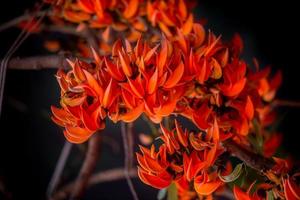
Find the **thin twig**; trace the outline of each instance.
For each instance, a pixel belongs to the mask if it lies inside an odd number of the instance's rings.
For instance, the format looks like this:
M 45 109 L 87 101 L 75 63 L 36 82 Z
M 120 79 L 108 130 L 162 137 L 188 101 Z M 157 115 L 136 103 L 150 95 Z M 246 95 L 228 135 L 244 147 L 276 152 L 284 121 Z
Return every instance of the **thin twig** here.
M 100 134 L 96 133 L 90 138 L 86 155 L 86 157 L 82 166 L 79 174 L 77 178 L 72 192 L 71 199 L 76 200 L 81 198 L 87 186 L 90 177 L 94 169 L 95 169 L 99 154 L 100 140 Z
M 294 101 L 286 100 L 276 99 L 272 104 L 275 106 L 289 107 L 300 108 L 300 101 Z
M 105 182 L 109 182 L 118 180 L 126 178 L 124 173 L 124 169 L 122 168 L 115 168 L 117 169 L 113 169 L 100 172 L 93 174 L 89 180 L 87 185 L 89 186 Z M 66 199 L 68 195 L 72 192 L 73 188 L 74 188 L 75 182 L 72 182 L 63 187 L 63 188 L 53 195 L 52 200 L 55 200 Z M 136 168 L 132 168 L 129 172 L 129 177 L 132 178 L 136 178 L 137 176 L 137 172 Z
M 55 169 L 51 179 L 48 186 L 47 191 L 47 198 L 50 199 L 57 186 L 64 168 L 65 165 L 71 151 L 72 145 L 72 144 L 67 141 L 66 141 L 64 145 L 59 158 Z
M 274 161 L 264 157 L 263 156 L 250 151 L 246 149 L 232 140 L 225 140 L 227 141 L 223 142 L 224 147 L 234 156 L 245 162 L 246 165 L 254 169 L 259 172 L 263 172 L 267 170 L 272 168 L 274 165 L 275 164 Z
M 126 178 L 129 188 L 132 194 L 134 200 L 138 200 L 138 198 L 137 194 L 135 190 L 132 182 L 129 175 L 129 165 L 130 157 L 129 152 L 130 154 L 128 143 L 127 133 L 126 128 L 126 124 L 123 122 L 121 122 L 121 133 L 123 140 L 124 152 L 125 156 L 124 160 L 125 164 L 124 169 L 124 174 Z
M 133 127 L 133 123 L 128 123 L 127 125 L 127 129 L 128 145 L 128 168 L 130 169 L 132 168 L 134 163 L 133 164 L 134 160 L 134 138 Z
M 31 26 L 30 24 L 34 21 L 35 15 L 31 16 L 31 17 L 30 21 L 26 24 L 26 26 L 21 32 L 16 39 L 10 48 L 5 55 L 3 60 L 1 61 L 0 72 L 0 114 L 1 116 L 3 98 L 4 94 L 4 87 L 5 83 L 7 66 L 10 59 L 15 52 L 21 45 L 29 36 L 32 30 L 36 28 L 41 22 L 44 18 L 48 11 L 49 10 L 45 11 L 35 23 Z M 39 10 L 40 9 L 43 7 L 44 3 L 43 3 L 39 6 Z M 34 13 L 36 14 L 38 11 Z
M 3 23 L 0 27 L 0 32 L 1 32 L 12 27 L 16 26 L 20 23 L 24 21 L 29 20 L 32 18 L 33 13 L 27 13 L 23 15 L 15 18 L 7 22 Z M 35 13 L 34 14 L 35 17 L 40 17 L 46 14 L 47 11 L 40 11 Z
M 8 66 L 9 69 L 26 70 L 31 70 L 52 69 L 59 69 L 57 68 L 69 69 L 70 67 L 69 63 L 66 60 L 67 58 L 73 61 L 79 57 L 77 57 L 70 55 L 49 55 L 47 56 L 38 56 L 23 58 L 13 58 L 9 61 Z M 91 59 L 83 58 L 78 58 L 81 60 L 88 62 L 92 61 Z

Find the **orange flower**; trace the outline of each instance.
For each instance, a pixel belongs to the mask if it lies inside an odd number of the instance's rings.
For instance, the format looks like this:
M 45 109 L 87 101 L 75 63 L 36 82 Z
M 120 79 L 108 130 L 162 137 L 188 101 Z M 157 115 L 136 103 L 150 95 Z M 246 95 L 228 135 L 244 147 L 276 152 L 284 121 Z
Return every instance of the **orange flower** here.
M 139 177 L 143 182 L 156 188 L 164 188 L 170 185 L 173 180 L 181 190 L 182 195 L 185 194 L 184 190 L 185 190 L 187 183 L 194 182 L 195 189 L 198 195 L 209 195 L 221 186 L 224 183 L 219 179 L 215 170 L 211 168 L 214 164 L 215 160 L 223 151 L 219 144 L 219 129 L 216 121 L 213 126 L 209 128 L 207 135 L 204 136 L 201 132 L 197 134 L 192 132 L 188 133 L 186 129 L 184 132 L 175 119 L 175 128 L 173 131 L 169 131 L 161 125 L 161 129 L 164 134 L 160 137 L 164 143 L 159 148 L 159 150 L 156 154 L 154 145 L 152 145 L 150 150 L 140 146 L 142 154 L 137 154 L 137 159 L 140 166 L 138 169 Z

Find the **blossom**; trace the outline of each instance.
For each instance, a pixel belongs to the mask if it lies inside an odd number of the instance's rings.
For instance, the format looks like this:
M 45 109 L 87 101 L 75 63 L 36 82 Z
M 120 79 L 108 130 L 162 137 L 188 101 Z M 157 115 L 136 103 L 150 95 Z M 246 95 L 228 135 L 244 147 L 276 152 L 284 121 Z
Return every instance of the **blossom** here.
M 170 131 L 161 125 L 161 129 L 164 134 L 159 138 L 164 142 L 159 148 L 158 152 L 155 152 L 155 148 L 153 144 L 150 149 L 141 146 L 140 149 L 142 154 L 137 153 L 137 159 L 140 166 L 138 169 L 138 173 L 140 178 L 143 182 L 156 188 L 162 189 L 168 186 L 174 181 L 182 190 L 182 194 L 184 194 L 184 188 L 186 188 L 186 183 L 193 183 L 193 186 L 198 195 L 210 195 L 224 183 L 218 178 L 217 173 L 212 167 L 216 159 L 223 151 L 222 147 L 219 145 L 220 137 L 219 128 L 216 121 L 208 131 L 208 135 L 204 135 L 200 132 L 196 134 L 193 132 L 188 132 L 187 130 L 183 130 L 176 120 L 175 123 L 175 130 Z

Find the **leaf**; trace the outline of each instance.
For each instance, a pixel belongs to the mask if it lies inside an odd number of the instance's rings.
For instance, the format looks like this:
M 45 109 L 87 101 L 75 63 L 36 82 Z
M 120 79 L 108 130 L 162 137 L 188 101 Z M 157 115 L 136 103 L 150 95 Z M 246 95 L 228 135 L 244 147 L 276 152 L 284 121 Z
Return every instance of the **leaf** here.
M 221 180 L 226 183 L 232 182 L 239 178 L 242 173 L 242 169 L 244 164 L 242 163 L 241 163 L 237 165 L 236 166 L 233 171 L 229 174 L 224 176 L 221 174 L 221 171 L 218 172 L 218 175 Z
M 159 191 L 157 195 L 157 199 L 159 200 L 162 200 L 166 197 L 167 193 L 167 189 L 165 188 L 164 188 L 160 190 Z
M 177 189 L 177 188 L 174 182 L 168 187 L 167 192 L 168 190 L 167 200 L 178 200 Z
M 268 191 L 267 193 L 266 200 L 275 200 L 274 195 L 272 191 Z

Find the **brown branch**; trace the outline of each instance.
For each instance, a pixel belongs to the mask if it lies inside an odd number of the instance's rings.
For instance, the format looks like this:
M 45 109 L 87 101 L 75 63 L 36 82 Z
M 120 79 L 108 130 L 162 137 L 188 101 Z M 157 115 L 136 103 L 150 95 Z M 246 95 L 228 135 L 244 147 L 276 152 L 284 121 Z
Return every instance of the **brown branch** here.
M 86 154 L 86 157 L 82 166 L 79 174 L 76 181 L 72 192 L 71 199 L 76 200 L 81 198 L 87 186 L 88 182 L 93 170 L 95 169 L 99 154 L 100 140 L 100 136 L 102 136 L 98 133 L 96 133 L 90 138 L 88 146 L 88 150 Z
M 9 69 L 26 70 L 32 70 L 51 69 L 59 69 L 57 68 L 69 69 L 70 67 L 66 59 L 75 60 L 76 57 L 68 55 L 49 55 L 45 56 L 38 56 L 23 58 L 13 58 L 9 61 L 8 66 Z M 81 58 L 78 59 L 83 60 L 87 62 L 91 61 L 91 59 Z
M 3 23 L 0 27 L 0 32 L 1 32 L 12 27 L 16 26 L 20 23 L 27 20 L 30 20 L 33 16 L 38 17 L 45 15 L 47 11 L 38 11 L 40 12 L 32 13 L 27 13 L 18 17 L 15 18 L 7 22 Z
M 234 156 L 245 162 L 246 165 L 260 172 L 264 172 L 269 169 L 271 169 L 274 165 L 275 164 L 274 161 L 264 157 L 260 155 L 250 151 L 251 150 L 246 149 L 232 140 L 228 140 L 224 142 L 223 143 L 224 147 Z
M 139 199 L 135 190 L 132 182 L 129 175 L 130 168 L 130 164 L 132 157 L 133 156 L 129 154 L 132 152 L 133 152 L 131 148 L 133 147 L 128 145 L 130 145 L 128 141 L 128 134 L 130 134 L 133 132 L 129 133 L 128 132 L 128 126 L 123 122 L 121 122 L 121 133 L 123 141 L 124 151 L 124 174 L 126 178 L 129 188 L 134 200 L 138 200 Z M 129 132 L 132 131 L 131 126 Z
M 99 172 L 91 176 L 91 177 L 89 180 L 87 185 L 89 186 L 105 182 L 115 181 L 117 180 L 124 179 L 125 177 L 123 168 L 117 168 L 115 169 L 108 170 L 100 172 Z M 63 187 L 63 188 L 53 195 L 52 200 L 55 200 L 66 199 L 73 189 L 75 184 L 76 183 L 72 182 Z M 131 170 L 130 168 L 129 175 L 132 179 L 133 178 L 137 177 L 137 172 L 136 168 L 132 168 Z
M 275 99 L 273 103 L 271 103 L 275 106 L 289 107 L 300 108 L 300 101 L 292 101 L 279 99 Z
M 50 199 L 53 193 L 53 191 L 55 191 L 58 184 L 64 168 L 70 153 L 72 148 L 72 144 L 67 141 L 66 141 L 64 145 L 59 158 L 56 165 L 55 169 L 48 186 L 47 191 L 47 198 Z

